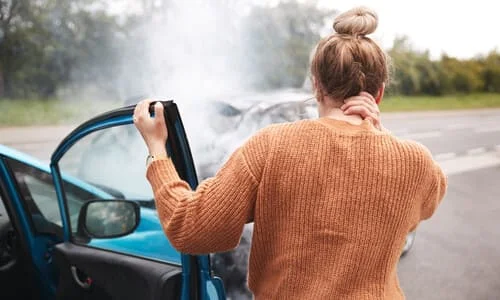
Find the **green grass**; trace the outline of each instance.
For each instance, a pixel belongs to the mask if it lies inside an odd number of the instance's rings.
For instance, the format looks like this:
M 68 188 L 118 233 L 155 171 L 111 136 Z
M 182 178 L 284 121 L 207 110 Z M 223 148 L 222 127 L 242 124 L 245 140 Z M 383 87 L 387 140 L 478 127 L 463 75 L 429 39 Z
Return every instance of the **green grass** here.
M 114 108 L 122 106 L 122 103 L 108 101 L 80 102 L 74 102 L 62 101 L 54 99 L 44 100 L 10 100 L 0 99 L 0 126 L 18 126 L 41 125 L 66 124 L 77 124 L 91 117 Z M 497 107 L 500 108 L 500 94 L 472 94 L 468 95 L 444 96 L 441 97 L 425 96 L 394 96 L 385 98 L 382 102 L 381 108 L 381 112 L 413 111 L 449 110 L 468 109 L 491 108 Z
M 121 107 L 121 103 L 105 102 L 67 102 L 54 99 L 44 100 L 10 100 L 0 99 L 0 126 L 17 126 L 40 125 L 69 124 L 77 124 L 89 118 L 111 109 Z
M 500 94 L 470 94 L 468 95 L 431 96 L 395 96 L 384 98 L 380 108 L 382 112 L 413 111 L 451 110 L 488 108 L 500 108 Z

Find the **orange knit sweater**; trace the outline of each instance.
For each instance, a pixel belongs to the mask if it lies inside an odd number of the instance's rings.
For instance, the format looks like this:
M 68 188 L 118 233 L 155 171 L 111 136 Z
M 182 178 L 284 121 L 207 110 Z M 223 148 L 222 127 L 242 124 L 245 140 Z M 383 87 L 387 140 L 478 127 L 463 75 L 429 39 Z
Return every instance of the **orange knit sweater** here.
M 248 284 L 257 299 L 403 299 L 396 272 L 398 262 L 407 233 L 422 220 L 430 217 L 443 197 L 446 189 L 446 178 L 426 148 L 415 142 L 401 140 L 389 134 L 378 131 L 367 120 L 358 125 L 326 118 L 270 126 L 260 131 L 235 152 L 215 176 L 202 182 L 194 192 L 179 178 L 171 160 L 154 161 L 148 169 L 147 175 L 154 192 L 159 216 L 165 232 L 175 248 L 182 252 L 195 254 L 225 251 L 235 248 L 239 242 L 244 224 L 253 220 L 254 226 L 250 256 Z

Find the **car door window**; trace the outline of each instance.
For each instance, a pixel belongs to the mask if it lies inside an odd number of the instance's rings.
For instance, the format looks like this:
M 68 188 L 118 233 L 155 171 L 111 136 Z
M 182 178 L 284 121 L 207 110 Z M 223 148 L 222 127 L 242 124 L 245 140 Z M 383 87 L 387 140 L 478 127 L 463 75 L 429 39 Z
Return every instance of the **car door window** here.
M 145 177 L 145 160 L 147 153 L 145 147 L 133 125 L 126 125 L 101 130 L 90 134 L 80 140 L 66 152 L 58 164 L 65 182 L 64 187 L 65 193 L 69 181 L 93 193 L 95 199 L 125 199 L 143 202 L 152 206 L 154 205 L 152 191 Z M 72 232 L 76 232 L 79 210 L 82 204 L 78 201 L 73 201 L 72 197 L 66 193 L 66 200 L 70 216 Z
M 74 199 L 69 192 L 68 185 L 76 186 L 93 195 L 91 200 L 102 199 L 106 200 L 117 199 L 133 201 L 138 203 L 141 208 L 140 214 L 141 218 L 138 228 L 132 233 L 124 237 L 105 239 L 91 239 L 88 245 L 100 248 L 150 257 L 180 263 L 180 254 L 171 246 L 163 232 L 157 216 L 152 190 L 145 176 L 147 149 L 134 124 L 106 128 L 93 132 L 83 137 L 70 147 L 58 162 L 59 169 L 63 180 L 63 188 L 73 240 L 77 243 L 86 243 L 86 239 L 80 239 L 78 235 L 78 225 L 80 210 L 83 204 L 78 198 Z
M 60 234 L 61 230 L 61 217 L 59 209 L 57 197 L 52 180 L 51 174 L 34 167 L 12 159 L 6 159 L 7 164 L 10 168 L 14 176 L 20 195 L 29 214 L 36 233 Z

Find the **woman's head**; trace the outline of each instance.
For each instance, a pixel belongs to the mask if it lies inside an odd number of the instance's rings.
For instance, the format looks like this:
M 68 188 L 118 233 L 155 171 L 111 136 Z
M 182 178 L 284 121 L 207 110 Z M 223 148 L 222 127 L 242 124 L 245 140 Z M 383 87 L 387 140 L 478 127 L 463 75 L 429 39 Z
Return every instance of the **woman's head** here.
M 384 87 L 389 78 L 388 59 L 384 52 L 368 35 L 374 32 L 378 24 L 378 18 L 375 12 L 366 8 L 360 7 L 352 9 L 337 16 L 334 21 L 333 26 L 335 33 L 321 40 L 318 44 L 311 65 L 311 73 L 316 94 L 320 101 L 326 96 L 333 100 L 341 102 L 345 99 L 358 94 L 364 90 L 379 100 L 382 96 Z

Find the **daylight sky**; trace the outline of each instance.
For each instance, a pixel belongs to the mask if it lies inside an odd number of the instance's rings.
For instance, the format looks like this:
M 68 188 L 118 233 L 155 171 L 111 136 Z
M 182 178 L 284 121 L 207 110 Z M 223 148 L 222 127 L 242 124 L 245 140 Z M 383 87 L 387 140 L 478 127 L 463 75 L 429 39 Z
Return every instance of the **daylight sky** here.
M 450 0 L 367 0 L 363 1 L 353 0 L 298 0 L 304 2 L 316 2 L 319 6 L 344 11 L 355 6 L 363 5 L 374 9 L 379 14 L 379 27 L 373 36 L 385 48 L 390 48 L 395 37 L 399 35 L 407 35 L 415 48 L 430 51 L 432 58 L 439 58 L 442 53 L 461 58 L 468 58 L 480 54 L 486 54 L 495 49 L 500 50 L 500 0 L 476 0 L 472 1 Z M 120 0 L 110 2 L 111 10 L 119 14 L 126 10 L 134 7 L 135 0 Z M 243 3 L 275 4 L 281 0 L 234 0 L 238 2 Z M 185 5 L 191 5 L 190 0 L 186 0 Z
M 420 0 L 406 1 L 370 0 L 366 1 L 348 0 L 337 1 L 327 0 L 319 0 L 319 5 L 343 11 L 359 5 L 364 5 L 374 9 L 379 14 L 379 26 L 374 36 L 384 47 L 390 47 L 395 36 L 403 34 L 409 36 L 414 46 L 420 49 L 429 49 L 433 57 L 437 58 L 444 52 L 449 55 L 464 58 L 470 57 L 480 54 L 485 54 L 496 48 L 500 51 L 500 2 L 495 0 L 454 1 L 446 0 Z

